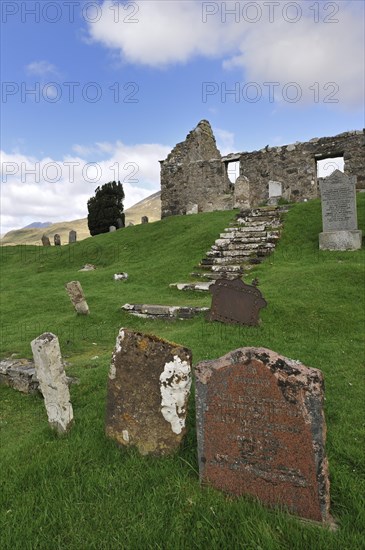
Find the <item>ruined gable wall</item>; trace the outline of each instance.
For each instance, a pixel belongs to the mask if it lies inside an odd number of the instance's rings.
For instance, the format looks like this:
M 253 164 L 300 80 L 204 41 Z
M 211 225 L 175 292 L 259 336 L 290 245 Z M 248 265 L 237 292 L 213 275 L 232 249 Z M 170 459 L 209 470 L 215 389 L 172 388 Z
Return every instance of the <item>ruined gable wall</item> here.
M 314 198 L 319 196 L 316 172 L 316 161 L 325 158 L 333 158 L 343 156 L 345 163 L 345 173 L 357 176 L 357 189 L 365 189 L 365 178 L 364 133 L 359 131 L 345 133 L 332 137 L 314 138 L 307 142 L 278 147 L 268 147 L 259 151 L 240 154 L 240 175 L 248 178 L 250 185 L 250 203 L 254 206 L 266 201 L 268 197 L 269 180 L 277 181 L 282 184 L 283 197 L 291 201 L 297 201 Z
M 193 131 L 189 133 L 185 141 L 176 145 L 165 161 L 161 161 L 161 191 L 162 217 L 173 215 L 186 214 L 194 205 L 198 205 L 199 211 L 221 210 L 231 208 L 233 204 L 233 197 L 230 183 L 221 159 L 221 155 L 217 147 L 212 130 L 208 121 L 202 120 Z

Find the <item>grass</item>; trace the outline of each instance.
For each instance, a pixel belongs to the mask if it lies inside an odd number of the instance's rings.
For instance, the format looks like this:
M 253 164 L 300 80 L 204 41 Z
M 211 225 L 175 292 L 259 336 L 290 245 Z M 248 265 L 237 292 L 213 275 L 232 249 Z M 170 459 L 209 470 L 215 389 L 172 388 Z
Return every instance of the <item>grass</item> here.
M 245 549 L 251 550 L 302 549 L 354 550 L 364 548 L 364 390 L 363 380 L 364 348 L 364 250 L 351 252 L 319 252 L 317 235 L 321 230 L 320 202 L 297 204 L 287 215 L 284 233 L 275 253 L 246 277 L 246 283 L 256 276 L 269 306 L 261 311 L 262 324 L 258 327 L 241 327 L 206 322 L 203 316 L 187 321 L 154 321 L 132 317 L 119 309 L 125 302 L 209 306 L 210 295 L 172 290 L 168 283 L 188 281 L 188 275 L 233 216 L 230 211 L 169 218 L 156 223 L 131 227 L 56 249 L 31 246 L 2 247 L 1 306 L 1 356 L 31 357 L 30 341 L 46 330 L 58 334 L 62 352 L 68 363 L 67 373 L 80 378 L 80 385 L 70 387 L 76 422 L 68 436 L 59 439 L 49 429 L 41 397 L 23 395 L 1 386 L 1 441 L 0 544 L 3 549 Z M 324 371 L 326 386 L 327 451 L 330 468 L 332 511 L 338 525 L 336 533 L 304 522 L 277 509 L 268 509 L 250 497 L 234 498 L 198 484 L 194 400 L 190 404 L 187 435 L 177 456 L 162 458 L 141 457 L 133 450 L 122 450 L 104 436 L 104 423 L 107 373 L 116 335 L 121 326 L 155 334 L 192 348 L 194 362 L 218 357 L 240 346 L 263 346 Z M 84 318 L 75 316 L 63 285 L 74 279 L 81 280 L 92 314 Z M 365 230 L 365 196 L 359 195 L 359 227 Z M 129 274 L 128 282 L 113 282 L 113 273 L 123 271 Z M 77 273 L 84 263 L 96 263 L 97 271 Z

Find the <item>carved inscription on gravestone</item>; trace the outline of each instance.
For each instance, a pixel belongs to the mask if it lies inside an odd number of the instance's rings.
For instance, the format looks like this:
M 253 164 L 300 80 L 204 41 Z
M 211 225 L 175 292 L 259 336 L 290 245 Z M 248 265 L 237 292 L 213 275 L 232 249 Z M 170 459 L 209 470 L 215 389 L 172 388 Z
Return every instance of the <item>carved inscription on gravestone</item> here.
M 255 325 L 259 324 L 259 315 L 260 309 L 266 306 L 267 304 L 260 291 L 256 287 L 246 284 L 240 279 L 230 280 L 224 279 L 220 279 L 208 289 L 212 294 L 212 303 L 210 312 L 208 316 L 209 320 L 214 321 L 221 321 L 226 323 L 230 323 L 246 325 Z
M 340 171 L 336 170 L 328 177 L 320 180 L 320 186 L 322 210 L 323 231 L 352 230 L 357 230 L 356 195 L 356 177 L 349 177 Z
M 203 361 L 196 366 L 196 400 L 199 470 L 201 481 L 232 494 L 239 495 L 249 494 L 270 505 L 280 505 L 297 515 L 317 521 L 330 521 L 328 467 L 325 450 L 326 427 L 322 408 L 323 402 L 323 379 L 320 371 L 281 356 L 264 348 L 240 348 L 215 361 Z

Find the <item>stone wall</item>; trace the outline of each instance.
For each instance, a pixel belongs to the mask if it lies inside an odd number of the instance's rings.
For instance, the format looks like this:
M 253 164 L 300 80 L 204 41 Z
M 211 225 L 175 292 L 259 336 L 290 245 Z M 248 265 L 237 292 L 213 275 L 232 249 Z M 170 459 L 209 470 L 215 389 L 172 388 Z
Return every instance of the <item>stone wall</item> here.
M 281 197 L 292 202 L 319 197 L 317 175 L 317 160 L 344 157 L 346 175 L 357 175 L 357 189 L 365 189 L 365 142 L 364 131 L 345 132 L 333 137 L 314 138 L 307 142 L 303 142 L 277 147 L 267 147 L 258 151 L 232 154 L 222 157 L 219 151 L 209 121 L 203 120 L 187 137 L 184 142 L 177 144 L 165 160 L 161 162 L 161 187 L 162 217 L 197 212 L 230 209 L 234 207 L 253 207 L 269 201 L 269 187 L 273 190 L 281 188 Z M 236 186 L 230 182 L 227 173 L 228 163 L 235 161 L 240 161 L 240 178 Z
M 282 196 L 286 199 L 292 201 L 300 201 L 304 199 L 311 199 L 319 196 L 316 161 L 323 159 L 329 159 L 343 156 L 345 164 L 345 174 L 357 176 L 357 189 L 365 189 L 365 178 L 364 133 L 362 131 L 346 132 L 333 137 L 314 138 L 308 142 L 299 143 L 278 147 L 268 147 L 259 151 L 240 154 L 240 175 L 248 178 L 250 191 L 250 205 L 255 206 L 269 199 L 269 182 L 277 182 L 282 184 Z M 226 161 L 231 157 L 227 156 L 222 160 Z
M 194 130 L 190 132 L 184 142 L 177 144 L 165 160 L 161 161 L 161 189 L 162 217 L 185 214 L 195 210 L 198 204 L 198 211 L 222 210 L 232 208 L 233 203 L 232 188 L 228 177 L 210 125 L 208 121 L 202 120 Z

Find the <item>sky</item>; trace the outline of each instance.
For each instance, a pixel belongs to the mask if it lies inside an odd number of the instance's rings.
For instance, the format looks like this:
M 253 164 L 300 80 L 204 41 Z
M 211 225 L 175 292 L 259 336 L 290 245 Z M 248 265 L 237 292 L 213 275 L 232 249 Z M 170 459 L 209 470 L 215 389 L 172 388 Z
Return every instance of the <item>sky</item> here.
M 126 208 L 160 189 L 160 161 L 204 118 L 210 121 L 221 153 L 248 151 L 361 129 L 364 125 L 364 3 L 360 1 L 263 1 L 139 0 L 57 1 L 1 0 L 1 234 L 36 221 L 63 221 L 87 217 L 87 202 L 98 186 L 113 180 L 120 180 L 124 186 Z

